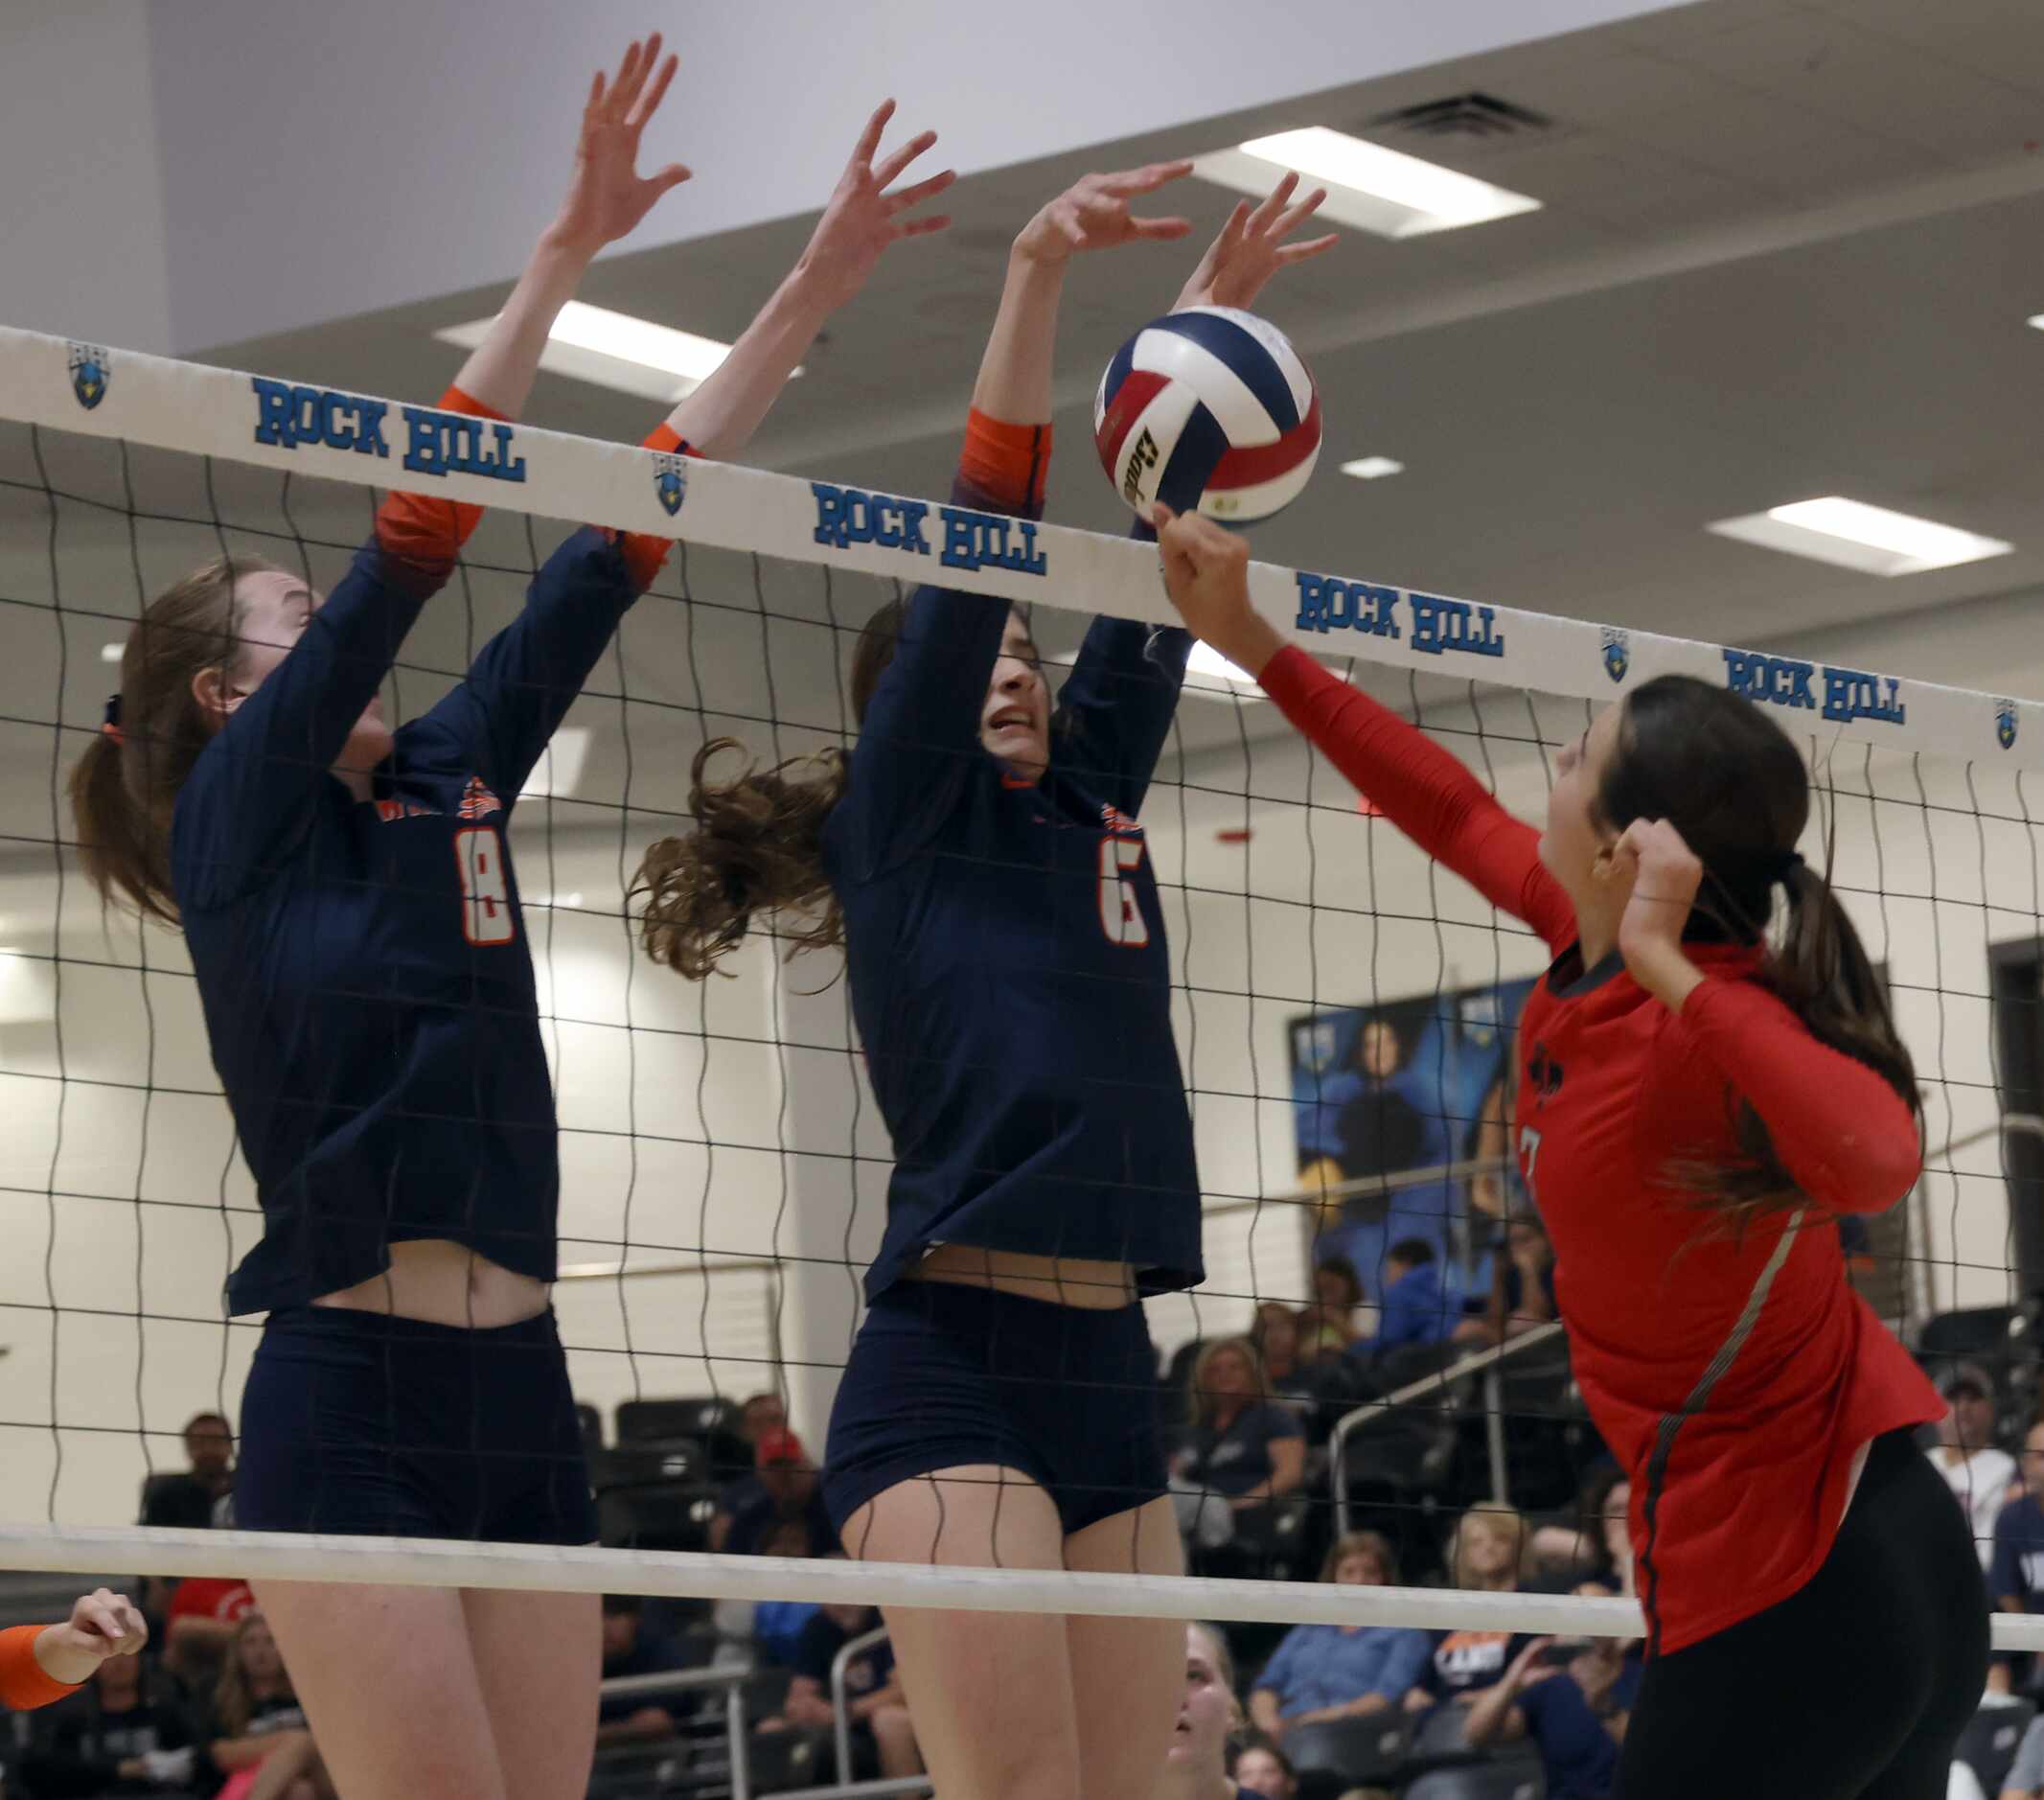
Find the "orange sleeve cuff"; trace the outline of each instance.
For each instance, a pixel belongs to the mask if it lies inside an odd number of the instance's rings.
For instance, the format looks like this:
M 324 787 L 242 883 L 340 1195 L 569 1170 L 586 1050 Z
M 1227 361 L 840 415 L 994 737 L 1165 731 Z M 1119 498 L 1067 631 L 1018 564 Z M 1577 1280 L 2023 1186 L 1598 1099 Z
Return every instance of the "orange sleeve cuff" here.
M 615 539 L 636 589 L 642 593 L 651 588 L 672 546 L 672 540 L 649 534 L 622 533 Z M 658 452 L 695 456 L 697 452 L 664 421 L 642 441 L 642 448 Z
M 40 1707 L 77 1691 L 81 1684 L 68 1684 L 55 1680 L 43 1670 L 34 1655 L 34 1642 L 45 1627 L 31 1625 L 0 1629 L 0 1701 L 16 1712 Z
M 410 564 L 444 571 L 450 567 L 483 515 L 484 507 L 443 497 L 394 492 L 386 497 L 377 516 L 377 537 L 385 553 Z M 456 385 L 450 385 L 436 404 L 439 410 L 508 423 L 508 416 L 471 396 Z
M 1042 508 L 1053 431 L 1050 424 L 1018 425 L 996 420 L 975 408 L 969 414 L 965 443 L 960 461 L 960 473 L 966 482 L 994 501 L 1020 509 L 1034 510 Z

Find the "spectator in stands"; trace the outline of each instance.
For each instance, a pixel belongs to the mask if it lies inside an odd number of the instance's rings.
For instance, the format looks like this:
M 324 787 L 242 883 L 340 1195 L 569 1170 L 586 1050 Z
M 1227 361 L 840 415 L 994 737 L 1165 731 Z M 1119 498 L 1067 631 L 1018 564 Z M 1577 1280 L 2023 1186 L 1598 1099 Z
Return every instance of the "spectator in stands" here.
M 1291 1411 L 1269 1398 L 1260 1357 L 1248 1338 L 1220 1339 L 1204 1349 L 1190 1375 L 1195 1419 L 1172 1463 L 1171 1480 L 1182 1528 L 1192 1541 L 1211 1550 L 1232 1540 L 1239 1516 L 1298 1489 L 1303 1477 L 1306 1444 L 1299 1422 Z
M 1241 1793 L 1261 1796 L 1263 1800 L 1295 1800 L 1298 1790 L 1297 1772 L 1280 1747 L 1261 1737 L 1252 1737 L 1237 1754 L 1231 1776 Z
M 222 1800 L 331 1800 L 333 1791 L 270 1628 L 260 1612 L 249 1612 L 239 1623 L 217 1689 L 195 1737 L 200 1786 Z
M 795 1434 L 782 1427 L 764 1432 L 755 1448 L 760 1494 L 733 1517 L 723 1546 L 732 1555 L 761 1554 L 769 1535 L 785 1545 L 795 1541 L 780 1533 L 790 1524 L 802 1526 L 808 1547 L 798 1554 L 820 1557 L 833 1548 L 836 1540 L 823 1501 L 817 1472 Z
M 1300 1355 L 1299 1316 L 1289 1306 L 1278 1301 L 1265 1301 L 1258 1305 L 1250 1339 L 1262 1360 L 1267 1387 L 1274 1396 L 1307 1396 L 1312 1393 L 1305 1365 Z
M 2012 1613 L 2044 1613 L 2044 1420 L 2031 1425 L 2020 1458 L 2020 1491 L 2008 1499 L 1996 1518 L 1988 1576 L 1989 1594 L 2000 1610 Z M 2018 1686 L 2027 1690 L 2033 1686 L 2037 1664 L 2033 1656 L 1998 1652 L 1989 1673 L 1989 1688 L 2005 1691 Z
M 1201 1622 L 1186 1626 L 1186 1673 L 1180 1709 L 1165 1757 L 1158 1800 L 1238 1800 L 1242 1791 L 1227 1772 L 1229 1741 L 1243 1722 L 1235 1689 L 1235 1672 L 1231 1653 L 1219 1629 Z
M 738 1434 L 756 1465 L 724 1481 L 721 1487 L 708 1533 L 708 1546 L 713 1552 L 725 1550 L 733 1520 L 749 1506 L 755 1504 L 764 1492 L 756 1472 L 757 1447 L 769 1432 L 787 1431 L 787 1407 L 776 1393 L 761 1392 L 748 1396 L 742 1404 L 739 1418 Z
M 183 1790 L 194 1778 L 195 1757 L 190 1728 L 178 1707 L 151 1696 L 147 1665 L 141 1655 L 113 1655 L 101 1662 L 87 1688 L 51 1709 L 48 1737 L 24 1756 L 20 1769 L 23 1784 L 34 1800 L 81 1800 L 109 1793 L 145 1794 Z
M 802 1629 L 819 1608 L 814 1602 L 724 1600 L 717 1603 L 712 1615 L 718 1642 L 713 1661 L 719 1667 L 790 1667 Z M 776 1526 L 759 1545 L 760 1555 L 804 1558 L 813 1555 L 811 1527 L 807 1520 L 792 1520 Z
M 183 1443 L 188 1468 L 181 1471 L 162 1471 L 146 1477 L 141 1492 L 140 1524 L 201 1530 L 230 1524 L 233 1474 L 233 1442 L 227 1420 L 216 1412 L 195 1414 L 183 1429 Z M 160 1628 L 167 1621 L 172 1584 L 159 1577 L 144 1579 L 141 1609 Z M 207 1672 L 208 1680 L 218 1670 L 217 1660 Z
M 1462 1321 L 1454 1332 L 1458 1340 L 1477 1345 L 1498 1345 L 1559 1319 L 1554 1290 L 1554 1260 L 1551 1245 L 1537 1214 L 1527 1212 L 1515 1216 L 1506 1226 L 1493 1262 L 1492 1292 L 1485 1316 Z
M 1550 1525 L 1533 1532 L 1533 1552 L 1543 1579 L 1538 1584 L 1542 1590 L 1632 1595 L 1635 1577 L 1629 1516 L 1631 1486 L 1615 1461 L 1602 1456 L 1589 1468 L 1578 1498 L 1578 1521 L 1575 1527 Z
M 692 1666 L 672 1641 L 645 1628 L 642 1601 L 636 1596 L 605 1595 L 602 1604 L 602 1650 L 604 1678 L 668 1673 Z M 599 1745 L 666 1739 L 676 1735 L 679 1719 L 688 1712 L 688 1695 L 669 1695 L 609 1696 L 600 1701 L 596 1741 Z
M 1443 1554 L 1452 1584 L 1459 1588 L 1494 1592 L 1517 1591 L 1526 1573 L 1530 1548 L 1529 1532 L 1525 1517 L 1509 1507 L 1480 1505 L 1466 1511 L 1451 1532 Z
M 177 1582 L 172 1595 L 164 1635 L 163 1668 L 188 1694 L 210 1690 L 218 1682 L 240 1622 L 256 1608 L 250 1585 L 241 1579 L 187 1578 Z
M 1928 1454 L 1967 1515 L 1985 1573 L 1992 1560 L 1995 1523 L 2016 1473 L 2015 1460 L 1993 1444 L 1996 1418 L 1996 1397 L 1992 1377 L 1977 1364 L 1960 1361 L 1945 1371 L 1938 1388 L 1950 1408 L 1938 1429 L 1939 1442 Z
M 140 1522 L 146 1526 L 206 1528 L 214 1525 L 216 1506 L 231 1494 L 233 1484 L 233 1441 L 228 1421 L 218 1413 L 197 1413 L 184 1427 L 183 1442 L 188 1469 L 152 1474 L 144 1481 Z
M 1300 1360 L 1309 1363 L 1344 1353 L 1359 1333 L 1355 1315 L 1366 1300 L 1361 1279 L 1352 1261 L 1344 1256 L 1330 1255 L 1319 1259 L 1314 1272 L 1315 1300 L 1299 1312 Z
M 1255 1683 L 1249 1699 L 1250 1717 L 1257 1729 L 1278 1743 L 1298 1725 L 1398 1712 L 1416 1691 L 1433 1656 L 1433 1639 L 1427 1631 L 1387 1627 L 1300 1625 L 1289 1630 Z M 1379 1534 L 1365 1531 L 1339 1537 L 1327 1553 L 1320 1579 L 1346 1585 L 1388 1585 L 1398 1578 L 1392 1546 Z
M 925 1772 L 890 1643 L 884 1639 L 851 1657 L 843 1673 L 845 1702 L 851 1724 L 852 1770 L 838 1770 L 838 1780 L 910 1777 Z M 804 1628 L 792 1666 L 794 1671 L 782 1715 L 762 1722 L 760 1730 L 830 1729 L 837 1719 L 831 1695 L 834 1662 L 848 1644 L 882 1626 L 877 1607 L 825 1604 Z
M 1405 1346 L 1424 1346 L 1444 1341 L 1452 1335 L 1456 1321 L 1445 1295 L 1434 1247 L 1423 1238 L 1409 1237 L 1393 1243 L 1385 1255 L 1377 1328 L 1373 1338 L 1359 1338 L 1350 1345 L 1348 1354 L 1368 1361 L 1380 1360 L 1387 1352 Z
M 1475 1748 L 1530 1738 L 1538 1748 L 1545 1770 L 1548 1800 L 1609 1800 L 1629 1712 L 1638 1694 L 1642 1664 L 1618 1640 L 1598 1639 L 1585 1645 L 1566 1645 L 1547 1636 L 1528 1644 L 1512 1661 L 1503 1679 L 1471 1702 L 1465 1739 Z

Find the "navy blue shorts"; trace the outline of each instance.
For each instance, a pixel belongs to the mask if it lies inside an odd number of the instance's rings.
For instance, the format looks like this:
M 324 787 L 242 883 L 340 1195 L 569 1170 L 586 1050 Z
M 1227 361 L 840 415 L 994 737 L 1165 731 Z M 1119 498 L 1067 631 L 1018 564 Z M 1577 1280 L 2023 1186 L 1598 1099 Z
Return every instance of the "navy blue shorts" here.
M 900 1482 L 948 1467 L 992 1464 L 1021 1470 L 1050 1494 L 1068 1535 L 1144 1504 L 1165 1492 L 1157 1359 L 1140 1304 L 1092 1311 L 953 1282 L 898 1281 L 874 1301 L 850 1352 L 830 1422 L 823 1494 L 838 1532 L 860 1507 Z
M 564 1358 L 552 1311 L 509 1327 L 470 1330 L 348 1308 L 303 1306 L 270 1313 L 243 1392 L 234 1514 L 239 1529 L 470 1539 L 516 1543 L 586 1544 L 597 1538 L 595 1508 Z

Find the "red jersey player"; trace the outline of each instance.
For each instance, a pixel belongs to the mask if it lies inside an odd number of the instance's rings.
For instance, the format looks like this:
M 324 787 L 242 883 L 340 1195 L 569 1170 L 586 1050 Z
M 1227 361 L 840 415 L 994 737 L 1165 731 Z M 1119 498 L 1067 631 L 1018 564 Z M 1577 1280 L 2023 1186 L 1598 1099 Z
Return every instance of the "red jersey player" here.
M 1623 1737 L 1618 1791 L 1631 1799 L 1932 1800 L 1943 1794 L 1953 1742 L 1979 1701 L 1987 1661 L 1986 1601 L 1963 1518 L 1913 1442 L 1914 1428 L 1943 1414 L 1933 1387 L 1849 1284 L 1837 1232 L 1803 1228 L 1848 1213 L 1883 1212 L 1909 1191 L 1921 1164 L 1915 1074 L 1864 951 L 1828 885 L 1794 852 L 1809 815 L 1808 775 L 1792 742 L 1758 707 L 1710 683 L 1673 676 L 1642 684 L 1561 752 L 1544 833 L 1509 816 L 1455 757 L 1282 638 L 1248 601 L 1246 542 L 1201 519 L 1158 511 L 1165 585 L 1190 629 L 1258 680 L 1290 719 L 1418 846 L 1537 932 L 1555 957 L 1523 1012 L 1514 1145 L 1556 1251 L 1556 1290 L 1584 1399 L 1632 1484 L 1631 1528 L 1650 1660 Z M 1780 948 L 1763 941 L 1778 885 L 1788 900 Z

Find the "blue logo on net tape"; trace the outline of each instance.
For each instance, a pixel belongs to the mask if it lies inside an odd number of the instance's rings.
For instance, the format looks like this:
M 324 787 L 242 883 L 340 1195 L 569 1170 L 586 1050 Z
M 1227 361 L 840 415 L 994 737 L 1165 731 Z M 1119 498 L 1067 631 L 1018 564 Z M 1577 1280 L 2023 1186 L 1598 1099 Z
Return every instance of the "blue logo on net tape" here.
M 68 360 L 74 396 L 85 410 L 95 409 L 103 398 L 110 382 L 110 355 L 104 348 L 79 342 L 69 344 Z
M 686 458 L 678 454 L 662 452 L 655 455 L 655 496 L 666 514 L 672 518 L 679 513 L 685 498 L 687 482 Z

